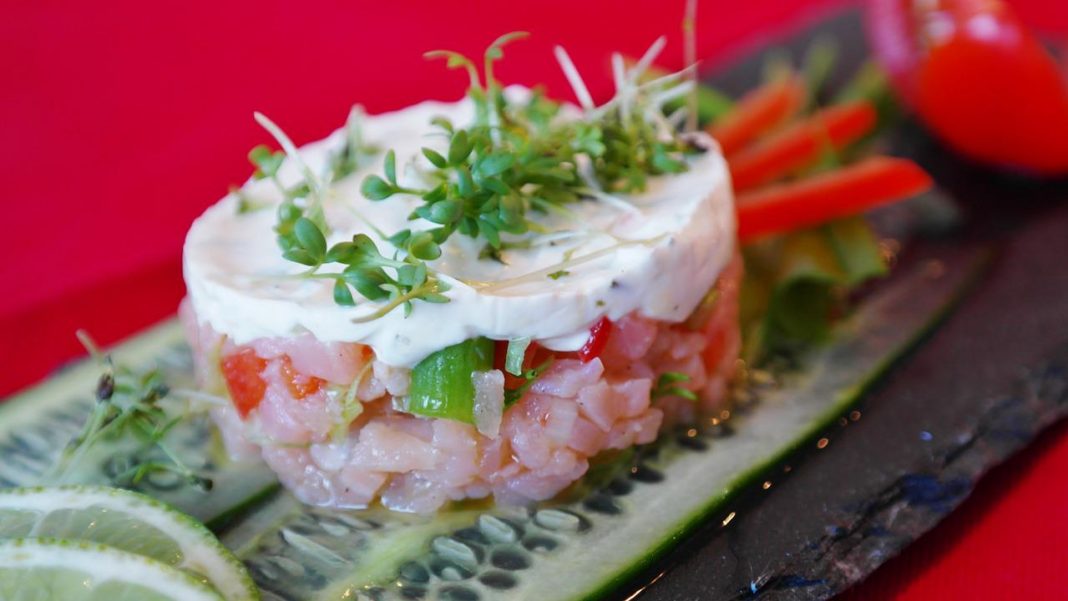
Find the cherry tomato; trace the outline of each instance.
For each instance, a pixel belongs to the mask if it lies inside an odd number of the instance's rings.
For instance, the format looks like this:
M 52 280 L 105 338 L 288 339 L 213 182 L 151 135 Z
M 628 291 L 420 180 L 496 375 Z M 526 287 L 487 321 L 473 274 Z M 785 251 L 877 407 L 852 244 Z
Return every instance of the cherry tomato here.
M 1008 6 L 999 0 L 869 0 L 867 13 L 872 44 L 900 93 L 936 135 L 962 154 L 980 161 L 1046 176 L 1068 174 L 1068 84 L 1057 62 L 1022 24 Z

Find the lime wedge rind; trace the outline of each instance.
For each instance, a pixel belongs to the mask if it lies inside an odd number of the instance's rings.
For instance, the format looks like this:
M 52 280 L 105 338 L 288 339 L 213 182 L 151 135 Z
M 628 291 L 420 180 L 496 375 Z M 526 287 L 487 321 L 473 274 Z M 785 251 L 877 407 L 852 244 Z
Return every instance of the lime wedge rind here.
M 93 591 L 105 586 L 112 598 L 133 599 L 139 592 L 150 591 L 157 597 L 179 601 L 223 601 L 217 591 L 185 572 L 153 559 L 91 542 L 44 538 L 40 539 L 9 539 L 0 543 L 0 596 L 6 599 L 39 599 L 51 601 L 94 598 Z M 70 590 L 59 590 L 60 583 L 73 581 L 78 585 Z M 59 573 L 78 577 L 74 579 L 56 578 Z M 42 583 L 41 575 L 50 579 Z
M 16 488 L 0 491 L 0 513 L 7 511 L 32 512 L 40 517 L 36 524 L 26 523 L 26 530 L 13 536 L 30 537 L 41 535 L 35 529 L 48 515 L 63 511 L 106 511 L 134 522 L 139 522 L 167 536 L 181 550 L 181 560 L 173 567 L 201 575 L 229 601 L 255 601 L 260 597 L 257 589 L 243 564 L 201 523 L 155 499 L 138 493 L 115 488 L 73 485 L 73 486 Z M 124 548 L 120 541 L 124 537 L 101 531 L 94 531 L 88 534 L 88 542 L 107 543 L 124 552 L 141 552 L 134 548 Z M 47 536 L 62 538 L 86 538 L 85 532 L 47 532 Z M 154 560 L 169 563 L 167 557 L 149 556 Z M 12 537 L 11 531 L 4 534 Z

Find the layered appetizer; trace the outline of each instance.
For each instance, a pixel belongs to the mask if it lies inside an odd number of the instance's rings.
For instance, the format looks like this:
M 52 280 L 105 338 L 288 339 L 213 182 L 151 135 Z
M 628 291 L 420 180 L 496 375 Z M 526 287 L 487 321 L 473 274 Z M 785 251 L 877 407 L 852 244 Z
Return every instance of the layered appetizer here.
M 728 168 L 716 140 L 665 115 L 664 105 L 693 89 L 688 70 L 650 80 L 643 76 L 659 45 L 629 69 L 615 61 L 615 97 L 596 107 L 566 53 L 557 51 L 580 105 L 556 103 L 537 90 L 499 85 L 491 68 L 511 34 L 491 45 L 483 72 L 458 54 L 439 53 L 471 76 L 471 89 L 459 103 L 428 102 L 372 117 L 355 108 L 346 125 L 325 139 L 298 149 L 272 121 L 256 115 L 283 150 L 255 149 L 249 156 L 258 169 L 251 180 L 206 211 L 192 226 L 185 244 L 184 271 L 189 294 L 182 310 L 201 386 L 230 400 L 212 411 L 231 455 L 261 457 L 300 500 L 317 506 L 364 507 L 378 500 L 391 509 L 427 513 L 452 500 L 492 497 L 500 502 L 520 503 L 551 498 L 583 476 L 596 455 L 653 441 L 668 424 L 687 422 L 722 405 L 739 350 L 738 293 L 741 264 L 736 247 L 735 211 Z
M 482 66 L 451 51 L 427 53 L 468 74 L 471 88 L 458 103 L 424 102 L 392 113 L 368 116 L 356 106 L 344 126 L 325 139 L 300 148 L 269 118 L 255 115 L 281 149 L 258 146 L 249 155 L 256 173 L 196 220 L 187 237 L 183 265 L 189 295 L 181 310 L 201 386 L 220 401 L 212 412 L 232 456 L 262 458 L 299 500 L 324 507 L 364 507 L 377 501 L 392 509 L 428 513 L 453 500 L 491 498 L 510 504 L 550 499 L 582 477 L 595 457 L 654 441 L 666 428 L 722 410 L 744 337 L 750 362 L 768 351 L 798 349 L 823 341 L 850 288 L 885 272 L 884 252 L 858 212 L 921 192 L 931 179 L 911 161 L 860 154 L 856 148 L 875 128 L 878 113 L 862 93 L 817 111 L 815 84 L 786 69 L 735 103 L 722 101 L 720 114 L 705 132 L 696 127 L 703 108 L 692 67 L 676 73 L 653 73 L 650 65 L 665 43 L 660 39 L 632 67 L 613 55 L 614 96 L 598 106 L 565 51 L 555 52 L 579 104 L 553 102 L 537 89 L 501 86 L 492 73 L 505 45 L 525 34 L 507 34 L 488 47 Z M 742 270 L 739 241 L 746 246 L 747 300 L 739 310 Z

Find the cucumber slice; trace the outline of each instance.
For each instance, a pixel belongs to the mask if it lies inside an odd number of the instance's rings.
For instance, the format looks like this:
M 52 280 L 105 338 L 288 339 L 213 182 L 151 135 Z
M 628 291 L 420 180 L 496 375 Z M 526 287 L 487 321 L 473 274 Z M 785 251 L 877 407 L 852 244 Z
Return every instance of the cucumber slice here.
M 259 599 L 259 594 L 243 565 L 199 522 L 148 496 L 113 488 L 76 486 L 7 489 L 0 492 L 0 539 L 35 537 L 75 540 L 104 544 L 119 550 L 143 556 L 202 577 L 198 579 L 217 590 L 227 601 L 254 601 Z
M 88 542 L 51 539 L 18 539 L 0 543 L 0 598 L 9 601 L 65 601 L 77 599 L 83 601 L 224 601 L 217 592 L 183 571 L 143 556 Z
M 0 488 L 45 484 L 48 472 L 63 448 L 80 430 L 92 406 L 93 393 L 101 370 L 93 361 L 82 361 L 41 384 L 0 404 Z M 175 478 L 157 474 L 142 481 L 137 489 L 163 501 L 213 526 L 221 525 L 238 512 L 277 490 L 279 484 L 271 471 L 261 464 L 237 464 L 226 458 L 208 417 L 197 417 L 177 426 L 167 439 L 171 447 L 190 467 L 213 479 L 215 486 L 209 494 L 184 485 Z M 112 352 L 116 362 L 136 366 L 154 362 L 162 371 L 171 388 L 192 387 L 191 358 L 177 320 L 170 320 L 122 344 Z M 93 450 L 68 483 L 89 484 L 109 484 L 109 475 L 120 472 L 131 465 L 151 459 L 132 444 L 110 443 Z
M 378 599 L 409 598 L 485 599 L 500 596 L 546 600 L 590 598 L 609 592 L 655 560 L 707 518 L 723 510 L 730 498 L 837 419 L 947 312 L 983 263 L 970 254 L 957 258 L 949 269 L 933 270 L 922 264 L 868 300 L 842 329 L 834 343 L 810 357 L 805 368 L 784 380 L 782 387 L 761 396 L 759 405 L 724 424 L 687 430 L 639 450 L 625 471 L 589 487 L 576 501 L 547 503 L 534 508 L 490 508 L 469 505 L 428 518 L 376 511 L 348 512 L 304 507 L 285 494 L 229 532 L 223 539 L 247 564 L 265 599 Z

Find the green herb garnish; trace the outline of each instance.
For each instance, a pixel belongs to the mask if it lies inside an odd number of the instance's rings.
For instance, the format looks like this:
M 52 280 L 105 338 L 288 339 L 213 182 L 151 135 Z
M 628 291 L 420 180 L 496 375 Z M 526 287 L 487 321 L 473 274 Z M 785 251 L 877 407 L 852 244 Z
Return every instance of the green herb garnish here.
M 570 275 L 570 272 L 566 270 L 558 270 L 547 275 L 547 277 L 553 280 L 557 280 L 563 277 Z
M 377 154 L 378 149 L 365 143 L 362 130 L 362 124 L 365 117 L 363 107 L 355 104 L 350 111 L 345 128 L 345 141 L 341 148 L 330 156 L 329 162 L 330 172 L 329 181 L 335 182 L 349 176 L 360 168 L 366 160 Z
M 521 385 L 513 389 L 505 389 L 504 401 L 505 409 L 520 401 L 533 384 L 536 379 L 552 365 L 554 358 L 551 356 L 539 365 L 518 374 L 524 381 Z
M 484 56 L 484 81 L 472 60 L 451 51 L 432 51 L 426 56 L 446 58 L 448 67 L 466 69 L 472 84 L 467 94 L 477 106 L 475 123 L 463 129 L 442 118 L 434 122 L 449 139 L 445 153 L 426 146 L 421 151 L 433 171 L 430 178 L 438 183 L 430 188 L 410 188 L 398 184 L 388 156 L 383 175 L 369 175 L 361 185 L 364 196 L 379 202 L 401 193 L 419 197 L 422 202 L 409 217 L 437 224 L 429 231 L 439 245 L 456 232 L 488 241 L 484 257 L 501 261 L 500 250 L 506 243 L 501 235 L 520 235 L 544 229 L 530 217 L 532 212 L 553 212 L 569 215 L 566 205 L 584 199 L 604 199 L 610 192 L 643 190 L 648 176 L 685 171 L 682 154 L 694 150 L 659 119 L 660 103 L 686 89 L 674 75 L 639 86 L 634 75 L 628 89 L 602 107 L 593 107 L 583 84 L 577 82 L 574 87 L 587 111 L 582 119 L 554 120 L 561 107 L 536 91 L 526 103 L 509 103 L 493 74 L 493 63 L 503 56 L 503 45 L 527 35 L 518 33 L 504 35 L 489 46 Z M 557 53 L 574 82 L 577 75 L 565 52 Z
M 124 366 L 116 366 L 110 356 L 103 354 L 84 331 L 78 331 L 78 338 L 104 369 L 95 389 L 96 402 L 81 432 L 66 445 L 52 471 L 52 477 L 60 481 L 87 456 L 90 451 L 101 442 L 127 438 L 137 441 L 141 446 L 141 455 L 153 449 L 162 453 L 164 460 L 141 462 L 112 477 L 112 484 L 120 486 L 136 485 L 149 475 L 159 473 L 171 473 L 180 477 L 188 484 L 206 491 L 213 487 L 212 480 L 196 474 L 180 460 L 164 441 L 167 435 L 185 416 L 171 416 L 160 404 L 170 391 L 158 370 L 138 372 Z
M 681 383 L 687 382 L 691 379 L 688 375 L 678 372 L 665 372 L 659 376 L 651 392 L 651 398 L 655 399 L 666 396 L 676 396 L 684 398 L 691 401 L 696 401 L 698 397 L 696 393 L 679 385 Z
M 402 305 L 406 317 L 412 311 L 412 301 L 419 300 L 432 303 L 445 303 L 449 300 L 443 294 L 450 286 L 427 267 L 426 261 L 438 258 L 442 251 L 427 231 L 413 234 L 405 232 L 404 246 L 408 252 L 399 260 L 382 255 L 371 238 L 365 234 L 357 234 L 349 241 L 341 242 L 327 248 L 324 233 L 310 220 L 300 215 L 294 219 L 289 247 L 284 252 L 285 258 L 312 268 L 301 277 L 333 280 L 334 301 L 339 305 L 355 306 L 352 290 L 369 300 L 385 303 L 378 310 L 354 320 L 360 322 L 376 319 Z M 343 269 L 336 272 L 322 272 L 318 270 L 325 265 L 335 265 Z
M 346 306 L 356 305 L 356 295 L 385 305 L 361 320 L 377 318 L 402 305 L 408 315 L 414 301 L 447 302 L 448 287 L 426 263 L 440 257 L 441 247 L 455 232 L 487 242 L 479 257 L 504 262 L 501 251 L 509 245 L 529 244 L 528 234 L 547 232 L 533 214 L 555 213 L 572 219 L 574 213 L 566 205 L 584 200 L 603 202 L 631 212 L 635 208 L 613 194 L 644 191 L 649 176 L 685 171 L 685 154 L 699 151 L 662 115 L 662 106 L 693 88 L 686 71 L 643 82 L 639 79 L 664 44 L 660 39 L 629 73 L 620 68 L 616 96 L 600 107 L 594 105 L 567 53 L 557 47 L 556 54 L 583 107 L 582 118 L 561 119 L 562 106 L 536 91 L 521 103 L 507 98 L 493 71 L 507 44 L 528 35 L 517 31 L 497 38 L 484 52 L 481 68 L 468 57 L 449 51 L 427 52 L 427 58 L 445 58 L 447 67 L 465 70 L 471 82 L 467 94 L 476 107 L 474 123 L 462 128 L 441 117 L 431 121 L 449 141 L 443 148 L 422 147 L 421 152 L 429 167 L 424 183 L 398 182 L 395 153 L 386 151 L 381 174 L 367 176 L 360 186 L 364 198 L 380 202 L 397 195 L 415 196 L 420 201 L 408 218 L 434 224 L 422 231 L 408 229 L 388 235 L 364 220 L 377 236 L 398 249 L 392 259 L 382 255 L 373 239 L 362 234 L 327 248 L 329 231 L 323 211 L 325 184 L 305 165 L 289 138 L 271 121 L 257 113 L 257 120 L 276 138 L 284 153 L 257 146 L 249 156 L 256 168 L 255 178 L 273 180 L 283 195 L 275 230 L 284 258 L 310 268 L 297 277 L 333 279 L 335 303 Z M 358 109 L 349 119 L 345 149 L 332 156 L 326 185 L 357 170 L 361 158 L 370 155 L 360 134 Z M 282 186 L 277 174 L 285 156 L 297 164 L 304 180 L 292 187 Z M 335 263 L 342 271 L 324 274 L 319 268 Z M 569 273 L 559 267 L 549 277 L 556 279 Z

